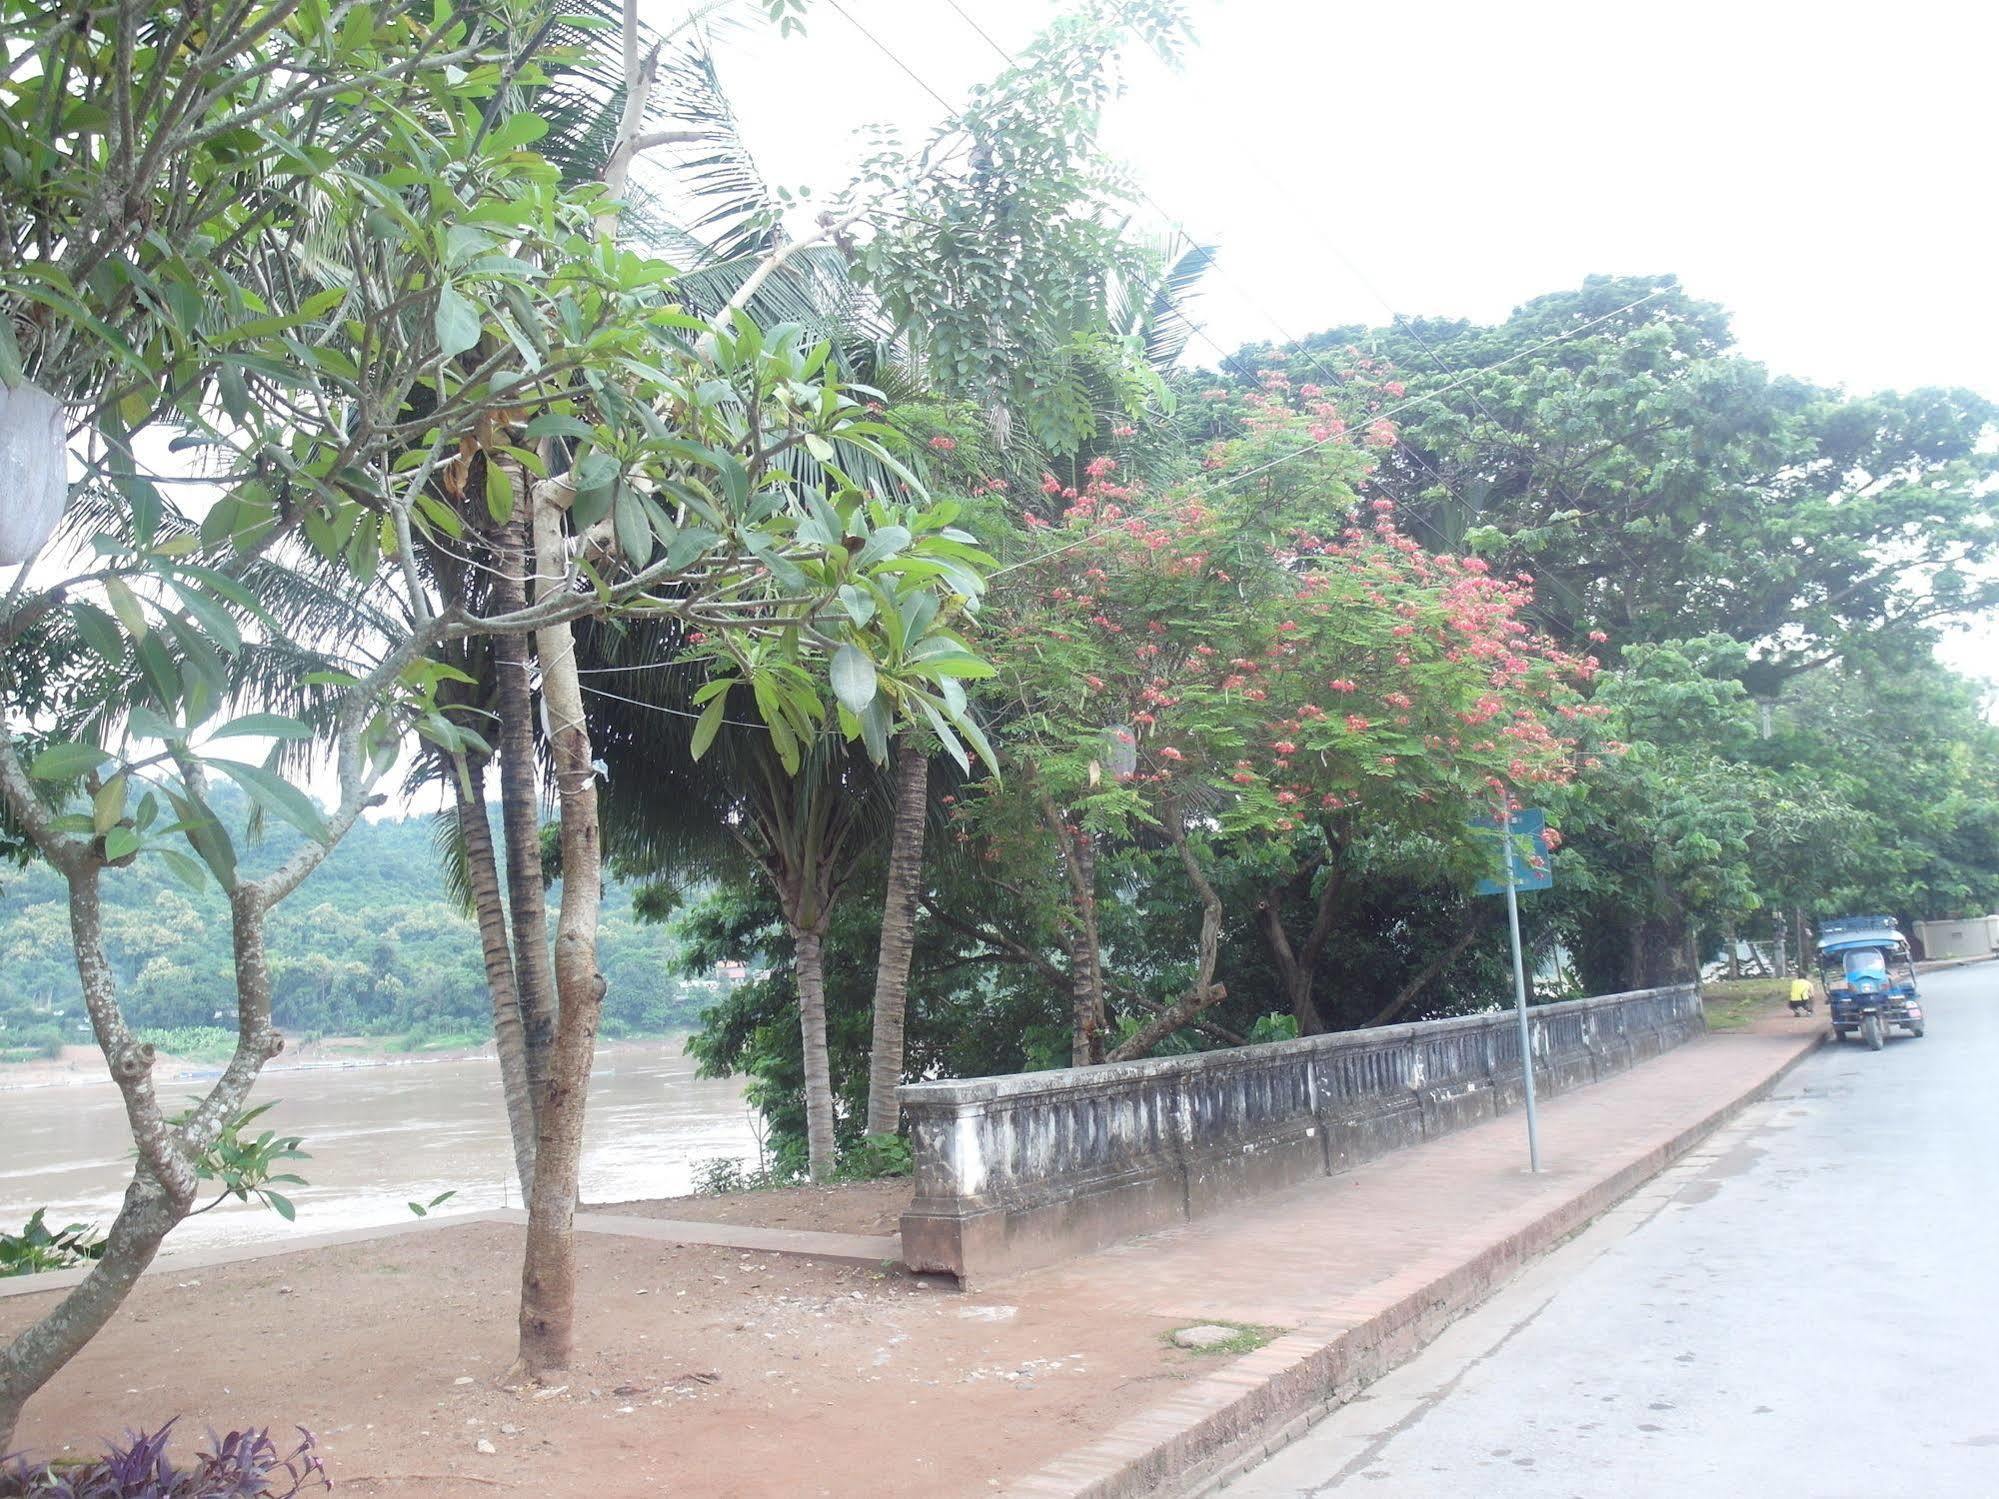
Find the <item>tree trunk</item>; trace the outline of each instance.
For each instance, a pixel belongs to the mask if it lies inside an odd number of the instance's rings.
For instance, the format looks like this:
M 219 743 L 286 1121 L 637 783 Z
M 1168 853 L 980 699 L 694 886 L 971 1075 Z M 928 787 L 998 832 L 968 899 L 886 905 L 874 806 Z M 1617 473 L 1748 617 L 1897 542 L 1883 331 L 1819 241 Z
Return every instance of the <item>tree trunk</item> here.
M 77 1287 L 0 1349 L 0 1455 L 11 1450 L 14 1430 L 25 1403 L 99 1332 L 122 1305 L 169 1232 L 192 1211 L 199 1187 L 195 1163 L 244 1104 L 265 1062 L 283 1047 L 271 1024 L 269 967 L 263 934 L 264 915 L 324 857 L 327 845 L 311 844 L 260 882 L 235 882 L 228 891 L 238 1008 L 236 1048 L 222 1075 L 181 1122 L 169 1121 L 158 1103 L 152 1079 L 154 1049 L 132 1035 L 118 1002 L 112 969 L 103 943 L 99 861 L 88 846 L 56 837 L 0 725 L 0 800 L 67 881 L 70 928 L 79 985 L 95 1039 L 121 1096 L 139 1162 L 106 1240 L 105 1252 Z M 350 821 L 360 811 L 360 796 L 343 770 L 342 814 Z M 200 774 L 182 762 L 189 794 L 206 816 Z
M 803 1043 L 809 1174 L 814 1183 L 829 1181 L 837 1163 L 833 1100 L 828 1051 L 824 975 L 823 942 L 825 919 L 823 912 L 816 927 L 793 924 L 796 976 L 800 1005 L 801 1038 Z
M 485 761 L 474 758 L 462 763 L 463 779 L 454 776 L 458 821 L 465 853 L 468 883 L 478 920 L 498 1060 L 523 1205 L 532 1198 L 535 1154 L 534 1112 L 528 1082 L 522 1021 L 505 909 L 484 793 Z
M 1272 886 L 1258 910 L 1268 947 L 1277 966 L 1284 993 L 1300 1036 L 1325 1033 L 1329 1028 L 1315 1001 L 1316 967 L 1332 932 L 1345 875 L 1344 868 L 1335 863 L 1324 867 L 1324 877 L 1314 901 L 1314 921 L 1302 944 L 1294 949 L 1282 919 L 1286 885 Z M 1317 870 L 1308 866 L 1305 875 L 1308 887 Z
M 897 750 L 897 797 L 888 864 L 874 998 L 867 1123 L 867 1134 L 892 1135 L 898 1132 L 899 1112 L 896 1091 L 902 1080 L 905 1053 L 904 1032 L 917 903 L 921 885 L 927 805 L 928 754 L 906 733 Z
M 574 1339 L 575 1268 L 573 1231 L 589 1080 L 604 988 L 595 953 L 602 881 L 596 779 L 570 628 L 567 623 L 541 628 L 536 635 L 560 813 L 563 883 L 554 954 L 558 1014 L 547 1085 L 538 1120 L 535 1176 L 523 1266 L 517 1371 L 533 1378 L 569 1365 Z M 567 577 L 560 496 L 568 498 L 566 485 L 536 486 L 533 503 L 536 573 L 543 581 Z
M 1080 1067 L 1101 1063 L 1105 1058 L 1104 1035 L 1107 1019 L 1103 990 L 1100 941 L 1095 894 L 1095 850 L 1093 836 L 1081 829 L 1073 833 L 1051 798 L 1044 792 L 1039 799 L 1044 821 L 1056 839 L 1071 894 L 1072 913 L 1066 927 L 1072 1003 L 1072 1065 Z
M 1128 1061 L 1145 1055 L 1157 1044 L 1192 1021 L 1203 1010 L 1226 997 L 1225 987 L 1214 983 L 1224 907 L 1186 839 L 1183 820 L 1177 805 L 1169 800 L 1162 805 L 1162 821 L 1203 910 L 1196 975 L 1186 994 L 1175 1005 L 1153 1018 L 1107 1056 L 1107 1061 Z
M 121 1306 L 182 1214 L 143 1164 L 137 1168 L 119 1212 L 107 1234 L 104 1256 L 60 1302 L 0 1351 L 0 1455 L 14 1451 L 14 1432 L 26 1401 L 42 1387 L 104 1327 Z
M 529 654 L 524 636 L 502 635 L 493 639 L 503 835 L 505 840 L 507 891 L 515 954 L 514 964 L 530 1105 L 538 1122 L 548 1083 L 556 1020 L 556 987 L 548 940 L 546 901 L 540 843 L 540 815 L 532 699 L 528 681 Z M 494 546 L 498 564 L 492 587 L 494 611 L 505 614 L 525 607 L 526 559 L 520 521 L 504 526 Z M 528 493 L 524 474 L 516 479 L 516 494 Z
M 1724 938 L 1727 948 L 1727 977 L 1732 981 L 1740 980 L 1743 975 L 1739 952 L 1739 936 L 1735 925 L 1731 922 L 1724 928 Z

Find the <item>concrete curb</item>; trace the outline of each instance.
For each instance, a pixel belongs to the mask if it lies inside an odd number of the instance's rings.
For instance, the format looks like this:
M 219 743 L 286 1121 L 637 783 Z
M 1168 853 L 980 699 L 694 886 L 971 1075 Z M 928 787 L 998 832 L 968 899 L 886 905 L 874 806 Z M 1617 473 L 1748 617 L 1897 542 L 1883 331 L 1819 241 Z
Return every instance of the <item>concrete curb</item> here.
M 1532 1260 L 1567 1239 L 1680 1158 L 1773 1086 L 1828 1039 L 1821 1026 L 1749 1089 L 1659 1144 L 1585 1186 L 1561 1204 L 1515 1227 L 1468 1260 L 1418 1262 L 1399 1280 L 1418 1284 L 1384 1301 L 1356 1300 L 1348 1317 L 1305 1324 L 1182 1391 L 1171 1400 L 1116 1427 L 1102 1439 L 1011 1485 L 1004 1491 L 1016 1499 L 1129 1499 L 1166 1494 L 1186 1499 L 1213 1493 L 1298 1437 L 1368 1384 L 1412 1355 Z

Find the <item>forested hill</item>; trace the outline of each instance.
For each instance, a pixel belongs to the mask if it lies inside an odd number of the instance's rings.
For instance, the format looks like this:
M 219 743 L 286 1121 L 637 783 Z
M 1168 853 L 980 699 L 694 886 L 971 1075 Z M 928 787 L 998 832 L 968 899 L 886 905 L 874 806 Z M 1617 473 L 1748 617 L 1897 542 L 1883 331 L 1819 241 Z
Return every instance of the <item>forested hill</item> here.
M 446 888 L 431 818 L 419 816 L 358 824 L 297 892 L 271 914 L 275 1020 L 286 1033 L 368 1034 L 423 1039 L 490 1034 L 489 1007 L 476 925 L 453 902 Z M 196 893 L 156 859 L 142 858 L 131 868 L 107 871 L 103 882 L 106 943 L 129 1019 L 136 1027 L 165 1027 L 234 1023 L 229 921 L 225 899 L 213 884 Z M 86 1042 L 61 879 L 44 864 L 23 869 L 0 868 L 0 1019 L 8 1049 L 49 1040 L 52 1023 L 67 1042 Z M 709 994 L 673 973 L 674 941 L 667 928 L 635 921 L 628 888 L 608 883 L 599 950 L 608 986 L 604 1018 L 605 1035 L 657 1032 L 696 1023 Z M 240 843 L 251 871 L 272 866 L 296 846 L 298 834 L 274 824 L 259 844 Z

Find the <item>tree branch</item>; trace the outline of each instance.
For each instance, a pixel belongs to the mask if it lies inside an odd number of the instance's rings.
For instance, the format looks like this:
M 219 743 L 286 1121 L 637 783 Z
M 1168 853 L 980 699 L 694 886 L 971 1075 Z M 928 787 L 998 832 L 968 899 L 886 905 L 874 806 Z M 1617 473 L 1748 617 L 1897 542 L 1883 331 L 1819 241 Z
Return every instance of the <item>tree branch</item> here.
M 1119 1062 L 1145 1055 L 1154 1046 L 1226 996 L 1226 987 L 1213 982 L 1217 963 L 1223 905 L 1185 837 L 1184 822 L 1178 803 L 1169 798 L 1161 805 L 1161 822 L 1203 906 L 1197 974 L 1186 995 L 1108 1054 L 1107 1062 Z
M 1421 994 L 1470 944 L 1480 932 L 1482 924 L 1475 921 L 1465 927 L 1448 947 L 1436 955 L 1399 989 L 1393 999 L 1365 1023 L 1364 1029 L 1387 1025 Z

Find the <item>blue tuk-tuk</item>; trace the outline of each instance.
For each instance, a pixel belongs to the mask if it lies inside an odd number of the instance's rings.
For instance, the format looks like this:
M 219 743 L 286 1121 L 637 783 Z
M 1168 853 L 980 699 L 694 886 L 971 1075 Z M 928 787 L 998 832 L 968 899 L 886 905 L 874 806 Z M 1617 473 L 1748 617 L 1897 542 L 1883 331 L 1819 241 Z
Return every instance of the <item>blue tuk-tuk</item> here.
M 1925 1019 L 1919 998 L 1910 947 L 1891 916 L 1857 916 L 1822 920 L 1817 947 L 1819 963 L 1836 1037 L 1842 1041 L 1857 1031 L 1871 1049 L 1882 1049 L 1890 1027 L 1898 1027 L 1919 1038 L 1924 1034 Z

